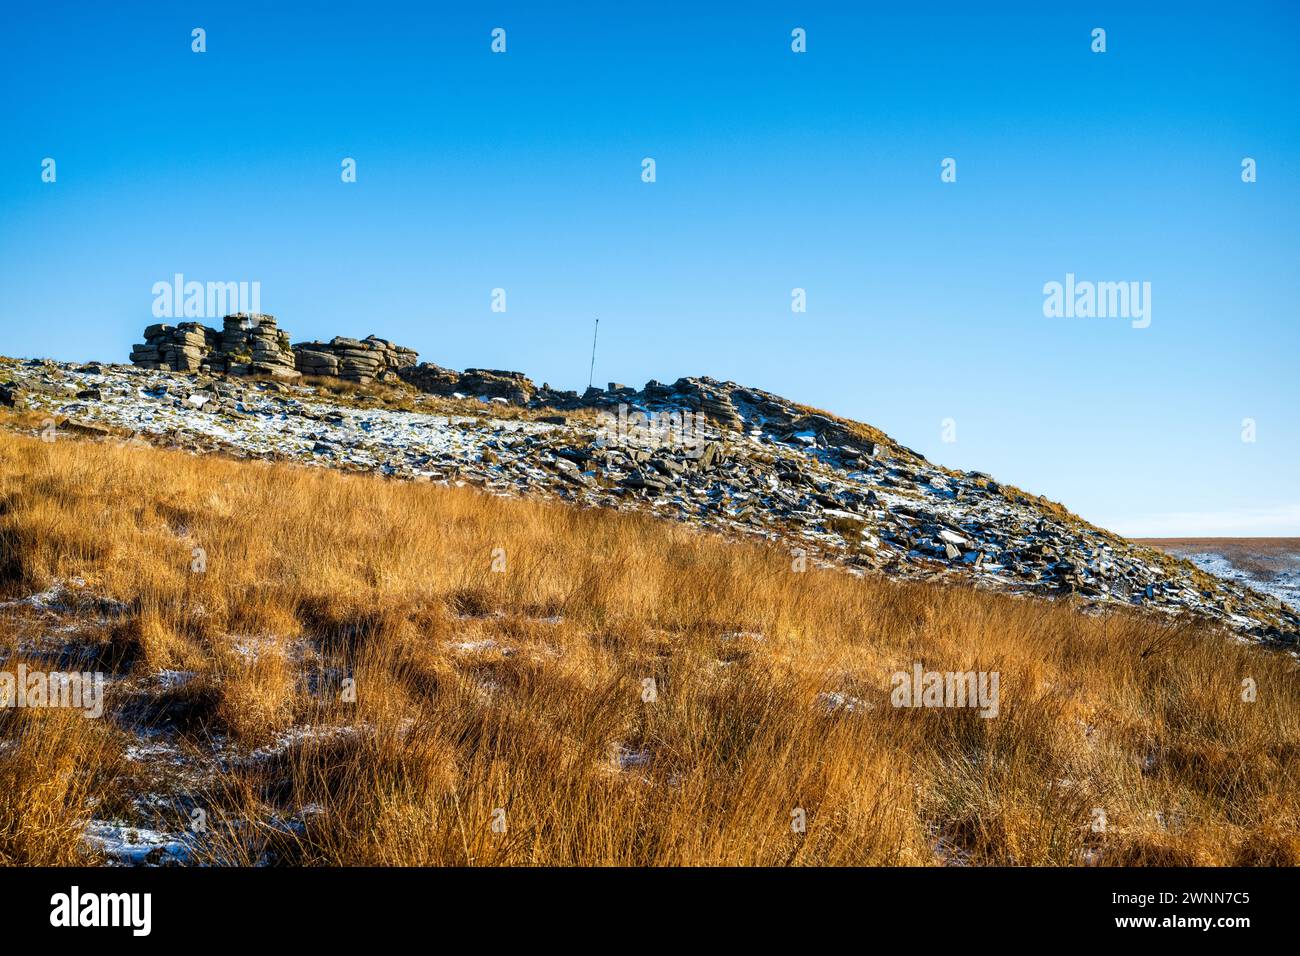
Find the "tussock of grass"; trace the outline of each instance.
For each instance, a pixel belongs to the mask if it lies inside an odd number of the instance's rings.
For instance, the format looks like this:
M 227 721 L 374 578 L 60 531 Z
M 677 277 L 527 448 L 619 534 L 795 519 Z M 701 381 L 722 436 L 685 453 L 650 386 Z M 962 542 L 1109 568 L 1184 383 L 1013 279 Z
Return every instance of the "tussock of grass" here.
M 781 549 L 697 534 L 678 523 L 298 467 L 0 433 L 0 597 L 18 598 L 79 577 L 93 593 L 125 602 L 127 612 L 80 637 L 125 686 L 168 668 L 195 672 L 183 689 L 120 692 L 104 722 L 53 711 L 1 711 L 0 784 L 0 862 L 63 862 L 76 856 L 80 829 L 97 806 L 128 805 L 133 776 L 114 769 L 141 722 L 200 749 L 219 739 L 247 754 L 186 795 L 209 812 L 198 858 L 227 863 L 380 864 L 1040 864 L 1294 864 L 1300 860 L 1300 682 L 1290 657 L 1135 613 L 1085 617 L 1068 605 L 816 571 L 795 574 Z M 999 671 L 1001 714 L 892 708 L 889 675 L 918 661 L 928 670 Z M 0 648 L 15 650 L 33 625 L 15 610 L 0 612 Z M 1258 700 L 1241 700 L 1244 677 L 1257 682 Z M 195 548 L 206 554 L 206 572 L 191 571 Z
M 72 710 L 0 708 L 0 740 L 6 744 L 0 751 L 0 865 L 67 866 L 87 861 L 80 838 L 91 801 L 112 783 L 121 748 L 112 741 L 107 727 Z

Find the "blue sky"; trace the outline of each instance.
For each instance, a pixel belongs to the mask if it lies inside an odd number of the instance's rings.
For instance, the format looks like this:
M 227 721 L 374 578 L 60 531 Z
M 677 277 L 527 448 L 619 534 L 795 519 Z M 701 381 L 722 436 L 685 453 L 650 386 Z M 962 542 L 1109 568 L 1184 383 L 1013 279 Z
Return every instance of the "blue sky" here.
M 1127 534 L 1300 534 L 1300 379 L 1295 372 L 1300 294 L 1300 13 L 1290 3 L 722 4 L 477 4 L 185 3 L 51 4 L 10 8 L 0 43 L 0 354 L 123 361 L 151 317 L 152 285 L 180 271 L 190 280 L 261 282 L 262 303 L 298 341 L 338 334 L 388 336 L 442 366 L 516 368 L 560 388 L 586 386 L 593 318 L 601 317 L 597 383 L 706 374 L 755 386 L 871 423 L 943 465 L 976 470 L 1061 501 L 1085 517 Z M 1044 318 L 1043 285 L 1069 273 L 1086 280 L 1151 282 L 1151 327 L 1135 330 L 1125 318 Z M 807 313 L 790 312 L 792 288 L 807 289 Z M 1242 157 L 1258 161 L 1258 182 L 1241 182 Z M 807 29 L 807 53 L 790 51 L 792 28 Z M 490 52 L 492 28 L 506 29 L 507 53 Z M 357 160 L 357 183 L 340 181 L 342 158 Z M 207 30 L 207 53 L 191 52 L 192 28 Z M 957 182 L 940 182 L 943 158 L 957 160 Z M 506 289 L 507 313 L 490 311 L 492 289 Z M 1091 52 L 1093 27 L 1106 29 L 1107 52 Z M 641 182 L 642 158 L 655 158 L 657 182 Z M 41 182 L 43 158 L 57 160 L 57 182 Z M 1255 420 L 1256 441 L 1241 441 L 1244 418 Z

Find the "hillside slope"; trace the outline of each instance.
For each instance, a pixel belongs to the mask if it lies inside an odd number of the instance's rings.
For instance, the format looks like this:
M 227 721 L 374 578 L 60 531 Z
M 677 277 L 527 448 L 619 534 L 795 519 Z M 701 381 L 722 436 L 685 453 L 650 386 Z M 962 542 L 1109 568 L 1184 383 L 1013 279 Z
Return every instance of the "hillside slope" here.
M 877 572 L 901 579 L 950 579 L 1004 591 L 1073 596 L 1086 604 L 1134 606 L 1161 613 L 1190 613 L 1215 620 L 1242 636 L 1290 645 L 1300 639 L 1300 614 L 1278 599 L 1089 525 L 1056 504 L 978 474 L 939 468 L 871 427 L 799 405 L 761 391 L 703 378 L 576 395 L 537 388 L 514 373 L 452 373 L 426 365 L 418 369 L 442 395 L 424 394 L 407 385 L 366 390 L 319 382 L 300 385 L 198 376 L 112 365 L 82 366 L 7 360 L 0 365 L 1 398 L 55 435 L 60 427 L 140 438 L 184 448 L 209 449 L 438 482 L 471 483 L 502 494 L 520 494 L 674 518 L 727 533 L 783 541 L 796 561 L 836 563 L 858 573 Z M 470 386 L 484 390 L 479 396 L 455 391 Z

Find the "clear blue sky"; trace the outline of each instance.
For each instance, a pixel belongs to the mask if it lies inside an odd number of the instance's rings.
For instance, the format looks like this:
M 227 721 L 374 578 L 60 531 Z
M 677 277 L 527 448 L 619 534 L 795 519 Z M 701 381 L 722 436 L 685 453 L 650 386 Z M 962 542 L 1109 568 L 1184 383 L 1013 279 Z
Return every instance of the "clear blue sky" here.
M 438 365 L 516 368 L 560 388 L 586 386 L 593 317 L 602 318 L 596 380 L 634 383 L 698 373 L 739 381 L 869 422 L 944 465 L 986 471 L 1126 534 L 1300 534 L 1300 378 L 1296 373 L 1300 287 L 1300 16 L 1290 3 L 748 3 L 701 13 L 701 4 L 47 3 L 7 7 L 0 48 L 0 354 L 123 361 L 150 317 L 152 283 L 171 278 L 260 281 L 263 303 L 297 339 L 376 333 L 413 347 Z M 1045 319 L 1042 286 L 1070 272 L 1086 280 L 1151 282 L 1152 326 L 1134 330 L 1125 319 Z M 807 289 L 808 313 L 791 314 L 791 288 Z M 808 53 L 790 52 L 791 28 L 807 29 Z M 1258 160 L 1258 183 L 1241 183 L 1241 159 Z M 507 29 L 507 53 L 489 52 L 492 28 Z M 506 289 L 508 313 L 489 311 L 492 288 Z M 1092 28 L 1107 29 L 1107 53 L 1090 52 Z M 207 30 L 207 53 L 191 53 L 191 28 Z M 358 182 L 340 182 L 342 158 L 356 158 Z M 957 183 L 939 181 L 944 157 L 957 159 Z M 641 159 L 656 159 L 657 183 L 641 182 Z M 57 160 L 57 183 L 41 183 L 43 158 Z M 1242 418 L 1256 420 L 1257 442 L 1241 441 Z M 956 443 L 942 441 L 943 419 L 956 421 Z

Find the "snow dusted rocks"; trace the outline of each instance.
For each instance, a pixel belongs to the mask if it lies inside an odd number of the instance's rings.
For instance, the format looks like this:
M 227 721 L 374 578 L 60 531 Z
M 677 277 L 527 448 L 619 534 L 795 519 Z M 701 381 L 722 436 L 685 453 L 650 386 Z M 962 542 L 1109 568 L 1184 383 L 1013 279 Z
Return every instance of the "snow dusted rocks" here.
M 134 347 L 131 354 L 132 364 L 145 369 L 164 369 L 181 372 L 223 373 L 237 375 L 263 375 L 282 380 L 294 380 L 299 377 L 287 334 L 278 329 L 275 318 L 269 315 L 240 313 L 224 317 L 222 331 L 218 332 L 195 322 L 184 322 L 175 327 L 159 323 L 147 327 L 144 334 L 145 343 Z
M 372 335 L 363 340 L 335 336 L 329 343 L 308 342 L 291 345 L 289 335 L 278 327 L 274 315 L 241 313 L 225 316 L 221 333 L 193 321 L 177 325 L 155 324 L 145 329 L 145 343 L 134 346 L 130 359 L 136 367 L 191 373 L 264 376 L 281 381 L 296 381 L 303 375 L 338 378 L 362 384 L 385 380 L 389 374 L 416 365 L 417 352 Z
M 321 377 L 335 377 L 361 384 L 388 380 L 387 376 L 415 365 L 418 357 L 416 352 L 372 335 L 363 340 L 335 336 L 329 343 L 313 342 L 294 344 L 293 349 L 297 370 L 305 375 Z
M 182 323 L 179 327 L 163 324 L 155 324 L 146 328 L 144 334 L 145 343 L 134 346 L 131 355 L 132 363 L 144 368 L 165 368 L 182 372 L 198 371 L 217 344 L 217 334 L 198 323 Z
M 524 405 L 533 400 L 538 391 L 533 382 L 520 372 L 470 368 L 461 373 L 429 363 L 422 363 L 418 366 L 401 369 L 398 374 L 403 379 L 426 393 L 446 397 L 467 397 L 488 400 L 499 399 L 512 404 Z
M 1167 614 L 1195 614 L 1218 622 L 1242 637 L 1292 645 L 1300 641 L 1300 613 L 1248 586 L 1087 524 L 1057 505 L 1002 484 L 982 473 L 945 470 L 868 426 L 795 404 L 769 393 L 703 377 L 578 393 L 536 387 L 521 374 L 477 369 L 459 373 L 426 364 L 400 367 L 395 374 L 431 394 L 414 398 L 414 410 L 354 407 L 306 384 L 206 378 L 157 369 L 0 360 L 0 382 L 18 407 L 46 411 L 67 432 L 133 434 L 157 443 L 439 482 L 478 485 L 490 493 L 557 498 L 584 505 L 646 512 L 729 534 L 776 540 L 790 549 L 792 573 L 817 564 L 911 580 L 940 579 L 1010 592 L 1069 597 L 1087 607 L 1130 606 Z M 440 395 L 484 400 L 475 415 L 448 414 Z M 492 408 L 514 405 L 510 416 L 493 416 Z

